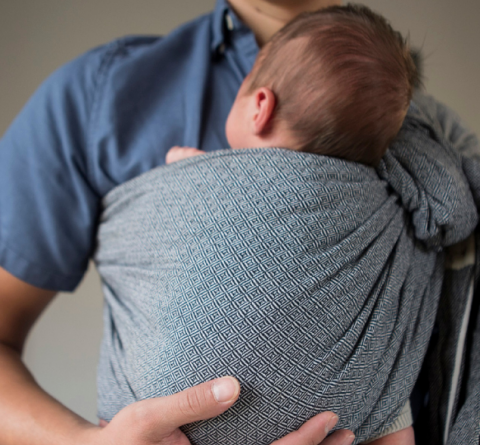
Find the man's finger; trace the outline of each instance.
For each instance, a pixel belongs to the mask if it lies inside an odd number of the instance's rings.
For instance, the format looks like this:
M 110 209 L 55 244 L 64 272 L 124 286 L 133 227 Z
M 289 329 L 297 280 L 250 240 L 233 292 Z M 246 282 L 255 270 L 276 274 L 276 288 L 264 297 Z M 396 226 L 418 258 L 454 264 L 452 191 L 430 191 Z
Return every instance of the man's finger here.
M 186 424 L 201 420 L 208 419 L 219 415 L 231 407 L 238 398 L 240 391 L 240 384 L 234 377 L 224 377 L 207 382 L 188 389 L 176 394 L 158 399 L 149 399 L 152 406 L 148 408 L 156 412 L 156 417 L 158 420 L 157 426 L 162 428 L 162 430 L 172 430 Z
M 321 445 L 351 445 L 355 439 L 355 435 L 351 431 L 347 430 L 339 430 L 334 433 L 325 440 L 321 442 Z
M 308 421 L 298 430 L 291 433 L 279 440 L 274 442 L 275 443 L 271 445 L 349 445 L 354 441 L 354 436 L 352 432 L 347 430 L 341 430 L 336 432 L 326 439 L 328 434 L 334 427 L 338 421 L 338 417 L 333 412 L 325 412 L 315 416 Z

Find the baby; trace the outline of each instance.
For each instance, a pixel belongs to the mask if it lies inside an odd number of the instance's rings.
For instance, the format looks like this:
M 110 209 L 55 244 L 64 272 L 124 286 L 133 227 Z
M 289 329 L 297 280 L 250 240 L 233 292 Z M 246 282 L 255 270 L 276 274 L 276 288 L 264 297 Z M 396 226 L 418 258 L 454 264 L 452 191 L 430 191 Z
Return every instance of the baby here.
M 226 135 L 231 148 L 278 147 L 336 157 L 372 166 L 376 166 L 401 127 L 408 108 L 414 86 L 420 81 L 407 44 L 399 33 L 394 31 L 385 19 L 363 6 L 350 5 L 343 7 L 333 7 L 301 15 L 277 33 L 261 50 L 251 72 L 242 83 L 226 123 Z M 203 153 L 195 148 L 185 147 L 174 147 L 167 153 L 166 164 Z
M 408 45 L 399 33 L 394 31 L 383 17 L 362 6 L 349 5 L 344 7 L 333 7 L 312 13 L 302 14 L 276 34 L 261 50 L 251 72 L 242 84 L 226 122 L 226 135 L 231 148 L 277 147 L 335 157 L 375 167 L 400 129 L 408 109 L 414 87 L 419 79 Z M 414 444 L 408 405 L 394 426 L 373 444 Z M 205 153 L 195 148 L 177 146 L 170 149 L 166 158 L 166 164 Z

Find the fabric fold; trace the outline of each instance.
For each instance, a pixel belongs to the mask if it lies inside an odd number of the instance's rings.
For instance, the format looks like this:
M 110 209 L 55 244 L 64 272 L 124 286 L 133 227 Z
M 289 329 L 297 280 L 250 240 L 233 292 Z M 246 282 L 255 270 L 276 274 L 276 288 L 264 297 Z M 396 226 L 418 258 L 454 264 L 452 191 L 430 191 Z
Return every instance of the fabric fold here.
M 408 399 L 424 359 L 441 294 L 444 265 L 443 248 L 468 237 L 477 224 L 477 211 L 462 166 L 462 157 L 422 122 L 412 118 L 408 121 L 378 170 L 337 159 L 280 149 L 225 150 L 155 169 L 116 188 L 105 197 L 95 259 L 106 290 L 106 325 L 99 371 L 99 417 L 108 421 L 133 398 L 137 400 L 171 394 L 204 381 L 224 375 L 235 375 L 243 385 L 240 400 L 221 417 L 183 427 L 193 444 L 270 444 L 322 410 L 334 410 L 340 417 L 339 427 L 354 430 L 357 444 L 386 430 L 397 418 Z M 112 385 L 122 373 L 125 387 Z

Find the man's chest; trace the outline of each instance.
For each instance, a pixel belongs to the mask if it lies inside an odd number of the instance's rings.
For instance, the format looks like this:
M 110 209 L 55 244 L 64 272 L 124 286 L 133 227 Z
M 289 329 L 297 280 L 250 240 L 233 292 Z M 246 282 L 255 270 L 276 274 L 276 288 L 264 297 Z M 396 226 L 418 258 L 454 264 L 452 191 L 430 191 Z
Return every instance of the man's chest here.
M 240 70 L 232 69 L 231 62 L 225 60 L 221 63 L 193 64 L 187 67 L 174 63 L 159 69 L 153 67 L 128 81 L 119 81 L 113 74 L 105 88 L 105 96 L 97 113 L 98 121 L 94 123 L 96 131 L 91 143 L 91 154 L 94 158 L 96 186 L 101 196 L 107 194 L 112 188 L 154 168 L 165 164 L 166 153 L 174 145 L 195 147 L 208 152 L 228 148 L 225 132 L 225 123 L 230 109 L 243 78 Z

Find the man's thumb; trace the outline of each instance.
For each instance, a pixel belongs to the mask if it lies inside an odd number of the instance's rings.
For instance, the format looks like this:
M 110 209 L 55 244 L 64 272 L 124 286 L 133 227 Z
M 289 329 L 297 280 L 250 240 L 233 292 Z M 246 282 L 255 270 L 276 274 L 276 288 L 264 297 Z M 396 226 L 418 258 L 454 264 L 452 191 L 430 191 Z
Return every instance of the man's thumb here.
M 185 390 L 179 393 L 159 399 L 150 399 L 153 400 L 158 400 L 157 412 L 164 427 L 174 429 L 186 424 L 218 416 L 232 406 L 238 398 L 240 391 L 240 383 L 234 378 L 229 376 L 210 381 Z

